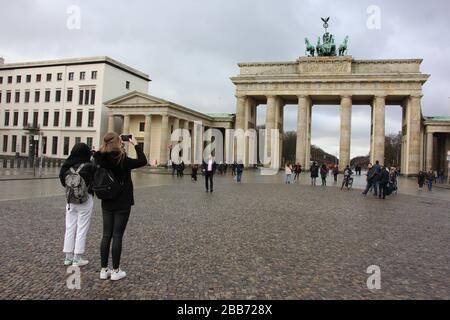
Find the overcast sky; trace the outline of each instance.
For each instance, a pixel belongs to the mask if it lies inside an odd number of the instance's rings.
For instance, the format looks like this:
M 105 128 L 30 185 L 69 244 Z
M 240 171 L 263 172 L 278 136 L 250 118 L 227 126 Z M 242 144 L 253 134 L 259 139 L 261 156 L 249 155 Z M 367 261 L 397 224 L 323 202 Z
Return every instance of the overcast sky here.
M 449 1 L 383 1 L 257 0 L 154 0 L 102 1 L 28 0 L 14 1 L 0 0 L 0 54 L 9 62 L 102 55 L 107 55 L 149 74 L 152 81 L 149 87 L 150 94 L 205 112 L 235 112 L 235 89 L 229 78 L 238 74 L 237 62 L 294 61 L 305 53 L 304 38 L 317 39 L 323 32 L 321 17 L 331 16 L 329 30 L 339 43 L 349 34 L 349 54 L 358 59 L 411 58 L 424 58 L 421 71 L 432 76 L 423 88 L 423 112 L 424 116 L 449 114 L 450 78 Z M 312 142 L 333 154 L 337 154 L 339 142 L 339 106 L 321 106 L 313 108 Z M 352 115 L 352 156 L 368 154 L 369 149 L 370 107 L 355 106 Z M 398 132 L 401 128 L 400 107 L 386 107 L 386 133 Z M 371 4 L 380 7 L 381 24 L 379 29 L 368 29 L 367 22 L 371 15 L 366 11 Z M 76 4 L 80 9 L 80 29 L 69 29 L 67 8 Z M 285 131 L 296 127 L 296 106 L 287 106 L 285 110 Z M 259 119 L 261 125 L 266 112 L 262 106 Z

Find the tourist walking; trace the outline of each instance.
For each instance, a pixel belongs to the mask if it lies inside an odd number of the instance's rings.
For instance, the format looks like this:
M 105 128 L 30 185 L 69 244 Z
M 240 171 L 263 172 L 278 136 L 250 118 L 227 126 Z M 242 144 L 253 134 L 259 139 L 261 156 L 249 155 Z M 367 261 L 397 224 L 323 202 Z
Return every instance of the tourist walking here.
M 143 152 L 141 145 L 137 144 L 136 139 L 129 139 L 129 143 L 134 146 L 137 155 L 137 159 L 129 158 L 126 153 L 123 144 L 119 135 L 113 132 L 109 132 L 103 138 L 103 143 L 99 151 L 95 153 L 94 158 L 97 169 L 94 181 L 94 190 L 97 196 L 102 199 L 101 203 L 103 219 L 103 235 L 100 248 L 101 258 L 101 264 L 100 279 L 120 280 L 126 276 L 126 272 L 120 269 L 120 264 L 122 248 L 122 240 L 130 214 L 131 208 L 134 204 L 133 184 L 131 176 L 131 170 L 147 165 L 147 159 Z M 108 173 L 115 179 L 115 183 L 109 185 L 116 191 L 113 195 L 111 191 L 104 192 L 104 183 L 100 174 Z M 109 270 L 108 263 L 111 243 L 112 241 L 112 264 L 113 270 Z
M 426 177 L 425 173 L 423 171 L 419 171 L 418 175 L 417 179 L 418 177 L 418 182 L 419 190 L 422 190 L 425 183 Z
M 332 173 L 334 177 L 334 182 L 337 182 L 338 175 L 339 173 L 339 169 L 337 164 L 335 164 L 332 169 Z
M 369 163 L 366 175 L 367 176 L 366 181 L 366 187 L 362 194 L 365 195 L 373 188 L 374 188 L 374 181 L 375 169 L 372 165 L 372 163 Z M 375 192 L 374 195 L 376 195 Z
M 191 181 L 196 182 L 197 182 L 198 166 L 197 164 L 194 164 L 192 167 L 191 177 Z
M 288 161 L 285 166 L 285 184 L 290 184 L 291 180 L 292 172 L 292 167 L 290 163 Z
M 322 186 L 326 186 L 326 179 L 328 172 L 328 170 L 325 164 L 322 164 L 320 171 L 321 178 L 322 182 Z
M 243 173 L 244 167 L 242 160 L 240 160 L 236 167 L 236 172 L 237 174 L 236 179 L 237 183 L 240 183 L 241 182 L 241 178 Z
M 379 191 L 378 195 L 379 199 L 385 199 L 386 196 L 388 192 L 387 187 L 388 187 L 389 179 L 390 174 L 388 170 L 385 166 L 382 166 L 381 169 L 380 177 L 379 182 Z
M 205 182 L 206 192 L 208 192 L 212 193 L 213 191 L 213 177 L 215 173 L 216 169 L 216 163 L 211 155 L 210 155 L 207 162 L 203 161 L 203 170 L 205 177 Z
M 237 165 L 236 161 L 234 161 L 231 166 L 232 171 L 232 175 L 233 177 L 236 176 L 236 169 Z
M 83 143 L 77 143 L 72 149 L 70 154 L 61 168 L 59 176 L 61 183 L 66 189 L 66 198 L 67 202 L 66 206 L 65 229 L 64 246 L 63 251 L 65 255 L 64 265 L 82 266 L 88 264 L 88 260 L 83 259 L 87 234 L 89 229 L 94 204 L 93 197 L 93 192 L 91 186 L 95 168 L 90 161 L 91 157 L 91 151 L 87 144 Z
M 294 167 L 294 171 L 295 175 L 294 177 L 294 181 L 297 180 L 299 180 L 300 175 L 302 171 L 302 165 L 301 167 L 300 163 L 297 163 Z
M 435 175 L 433 171 L 431 170 L 429 170 L 426 177 L 427 181 L 428 191 L 432 191 L 432 186 L 435 181 Z
M 311 184 L 312 186 L 316 186 L 316 178 L 318 177 L 319 173 L 319 168 L 316 162 L 314 162 L 311 167 L 310 169 L 311 173 L 310 172 L 311 180 Z
M 374 166 L 374 171 L 373 182 L 374 192 L 375 196 L 377 196 L 379 189 L 379 183 L 381 176 L 381 167 L 378 160 L 376 160 L 376 162 Z

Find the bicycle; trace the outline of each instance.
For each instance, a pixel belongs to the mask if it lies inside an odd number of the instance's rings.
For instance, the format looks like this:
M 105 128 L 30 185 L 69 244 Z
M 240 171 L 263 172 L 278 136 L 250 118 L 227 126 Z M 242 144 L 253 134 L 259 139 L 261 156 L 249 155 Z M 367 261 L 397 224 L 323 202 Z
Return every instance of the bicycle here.
M 352 188 L 353 181 L 353 177 L 350 176 L 352 175 L 349 175 L 345 176 L 341 186 L 341 189 L 342 191 L 345 185 L 347 189 L 348 190 Z

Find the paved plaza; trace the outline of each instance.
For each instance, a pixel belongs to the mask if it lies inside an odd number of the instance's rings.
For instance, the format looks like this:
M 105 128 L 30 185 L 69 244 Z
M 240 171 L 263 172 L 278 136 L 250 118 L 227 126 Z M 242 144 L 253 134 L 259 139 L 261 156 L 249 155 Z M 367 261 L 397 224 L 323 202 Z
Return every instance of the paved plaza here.
M 125 236 L 122 268 L 127 271 L 129 277 L 116 283 L 99 280 L 99 248 L 102 226 L 100 203 L 97 201 L 87 244 L 87 256 L 91 263 L 81 270 L 81 290 L 69 290 L 66 285 L 66 269 L 62 264 L 62 248 L 64 229 L 64 196 L 54 194 L 61 193 L 56 180 L 45 180 L 48 196 L 17 200 L 4 200 L 0 202 L 2 221 L 0 225 L 0 240 L 3 244 L 0 279 L 0 299 L 391 299 L 450 299 L 450 190 L 435 190 L 439 197 L 415 196 L 400 193 L 383 201 L 370 196 L 364 197 L 358 189 L 342 191 L 335 187 L 306 186 L 307 176 L 303 176 L 304 184 L 286 185 L 281 183 L 282 176 L 262 177 L 248 173 L 242 185 L 236 185 L 229 177 L 217 177 L 214 194 L 204 193 L 202 177 L 196 184 L 190 182 L 190 177 L 178 179 L 163 175 L 137 173 L 134 178 L 138 187 L 135 191 L 136 201 Z M 381 290 L 370 291 L 367 287 L 367 268 L 373 264 L 381 268 Z M 1 181 L 3 191 L 13 182 Z M 21 182 L 25 188 L 36 181 Z

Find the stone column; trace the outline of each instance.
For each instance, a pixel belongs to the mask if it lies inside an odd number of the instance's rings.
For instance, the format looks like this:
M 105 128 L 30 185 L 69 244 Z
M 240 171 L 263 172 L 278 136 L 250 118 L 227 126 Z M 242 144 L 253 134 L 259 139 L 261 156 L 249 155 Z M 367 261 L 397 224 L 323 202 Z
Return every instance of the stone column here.
M 124 116 L 123 130 L 122 134 L 130 134 L 129 130 L 130 120 L 130 115 L 127 114 L 125 115 Z M 127 143 L 126 142 L 125 147 L 126 152 L 128 152 L 129 148 L 129 143 Z
M 265 123 L 266 132 L 265 141 L 265 150 L 264 154 L 270 159 L 272 156 L 272 145 L 271 130 L 276 128 L 275 123 L 277 108 L 276 100 L 276 96 L 267 96 L 266 122 Z M 270 167 L 273 167 L 273 164 L 271 163 Z M 264 161 L 264 159 L 260 160 Z
M 188 120 L 184 120 L 183 123 L 183 142 L 185 141 L 189 141 L 189 124 Z M 191 152 L 191 143 L 186 144 L 187 149 L 183 149 L 183 157 L 185 157 L 185 152 L 187 155 L 186 159 L 187 158 L 189 162 L 191 162 L 191 156 L 190 158 Z M 191 163 L 186 163 L 186 164 L 190 164 Z
M 407 152 L 406 156 L 407 158 L 405 162 L 406 166 L 404 171 L 402 167 L 402 172 L 409 176 L 413 175 L 417 175 L 420 168 L 420 140 L 421 136 L 420 132 L 421 112 L 421 95 L 417 95 L 413 96 L 410 96 L 407 102 L 407 109 L 408 109 L 406 122 L 407 130 Z
M 168 139 L 169 131 L 169 119 L 168 115 L 162 115 L 161 130 L 161 138 L 160 151 L 160 155 L 159 164 L 163 165 L 167 164 L 168 158 L 168 147 L 169 143 Z
M 236 96 L 237 98 L 236 118 L 236 129 L 244 129 L 245 127 L 245 106 L 247 98 L 246 96 Z
M 310 102 L 309 96 L 301 95 L 298 98 L 298 106 L 297 129 L 296 155 L 296 162 L 301 164 L 304 169 L 306 165 L 306 158 L 308 142 L 307 140 L 308 136 L 308 120 L 307 122 L 308 114 L 308 110 Z
M 427 137 L 426 142 L 426 170 L 432 170 L 433 168 L 433 133 L 429 132 L 428 132 L 426 136 Z
M 373 145 L 373 163 L 377 160 L 382 164 L 386 163 L 385 162 L 385 96 L 375 96 L 373 103 L 373 138 L 372 137 Z
M 151 124 L 152 116 L 150 115 L 145 115 L 145 120 L 144 139 L 144 148 L 145 148 L 144 152 L 146 155 L 149 162 L 150 160 L 151 140 Z
M 312 106 L 312 102 L 311 100 L 309 106 L 307 109 L 307 135 L 306 142 L 307 140 L 306 153 L 306 157 L 305 161 L 306 161 L 304 168 L 304 170 L 309 171 L 310 169 L 311 149 L 311 122 Z
M 351 96 L 342 96 L 341 99 L 340 124 L 340 147 L 339 166 L 339 170 L 342 171 L 345 169 L 346 165 L 350 165 L 350 158 L 351 136 L 351 119 L 352 103 Z
M 130 115 L 126 114 L 128 115 L 124 115 L 123 129 L 122 133 L 125 134 L 129 134 L 130 117 Z
M 110 114 L 108 118 L 108 132 L 115 132 L 115 116 L 111 114 Z

